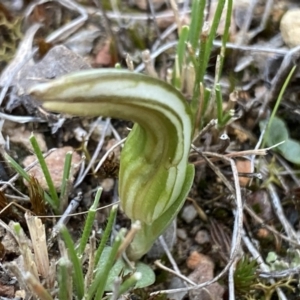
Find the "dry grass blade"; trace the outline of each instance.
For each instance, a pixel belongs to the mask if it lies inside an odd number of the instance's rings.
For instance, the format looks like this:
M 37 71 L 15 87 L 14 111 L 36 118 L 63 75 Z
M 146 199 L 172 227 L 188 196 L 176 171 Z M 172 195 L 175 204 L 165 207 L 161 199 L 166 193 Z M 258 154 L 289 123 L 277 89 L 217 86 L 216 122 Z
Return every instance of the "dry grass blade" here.
M 24 264 L 24 270 L 27 272 L 31 273 L 35 278 L 39 278 L 38 273 L 37 267 L 32 252 L 32 245 L 25 234 L 22 228 L 17 225 L 19 224 L 15 224 L 15 231 L 17 232 L 16 236 L 19 244 L 20 245 L 20 249 Z
M 27 213 L 26 212 L 25 217 L 30 234 L 34 252 L 35 260 L 38 272 L 43 278 L 47 278 L 49 274 L 49 264 L 48 251 L 46 243 L 46 239 L 45 226 L 42 224 L 41 219 L 37 218 L 39 217 L 32 216 Z

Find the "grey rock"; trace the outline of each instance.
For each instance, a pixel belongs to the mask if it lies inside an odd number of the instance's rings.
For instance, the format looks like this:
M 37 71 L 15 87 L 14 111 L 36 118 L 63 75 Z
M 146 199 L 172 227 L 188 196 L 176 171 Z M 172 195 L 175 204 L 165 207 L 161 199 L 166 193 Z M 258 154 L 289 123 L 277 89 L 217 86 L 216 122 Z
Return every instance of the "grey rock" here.
M 196 218 L 197 214 L 197 212 L 193 205 L 188 205 L 186 206 L 185 206 L 182 212 L 181 217 L 185 222 L 189 224 L 190 223 Z

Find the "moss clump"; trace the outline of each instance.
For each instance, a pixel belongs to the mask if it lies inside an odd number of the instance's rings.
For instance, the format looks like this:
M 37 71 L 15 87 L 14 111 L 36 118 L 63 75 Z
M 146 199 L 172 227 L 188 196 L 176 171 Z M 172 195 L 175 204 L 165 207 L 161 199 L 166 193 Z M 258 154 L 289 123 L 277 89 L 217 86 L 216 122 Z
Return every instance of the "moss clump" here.
M 0 6 L 0 73 L 6 65 L 13 57 L 17 48 L 19 42 L 22 36 L 21 27 L 22 17 L 13 17 L 1 3 Z

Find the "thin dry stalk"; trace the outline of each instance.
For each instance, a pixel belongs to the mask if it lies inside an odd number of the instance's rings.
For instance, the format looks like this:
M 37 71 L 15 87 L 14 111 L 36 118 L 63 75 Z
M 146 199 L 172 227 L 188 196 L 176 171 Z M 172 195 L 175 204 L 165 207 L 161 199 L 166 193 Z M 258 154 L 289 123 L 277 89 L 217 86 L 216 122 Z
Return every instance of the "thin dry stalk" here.
M 53 245 L 56 238 L 59 233 L 61 226 L 67 224 L 70 218 L 73 214 L 72 214 L 78 207 L 82 199 L 82 195 L 80 192 L 75 198 L 71 200 L 63 215 L 61 215 L 59 220 L 53 228 L 50 236 L 47 242 L 48 247 L 51 248 Z M 40 217 L 44 217 L 44 216 L 40 216 Z M 47 218 L 49 216 L 45 216 Z M 58 217 L 60 216 L 56 216 L 54 217 Z
M 177 25 L 178 34 L 180 34 L 181 28 L 181 24 L 179 15 L 178 10 L 178 6 L 176 2 L 174 1 L 176 0 L 170 0 L 170 2 L 171 8 L 174 14 L 175 20 L 175 22 Z
M 196 200 L 190 197 L 187 197 L 187 200 L 191 201 L 198 214 L 198 215 L 202 221 L 206 222 L 208 221 L 208 217 L 207 216 L 200 206 L 198 204 Z
M 175 271 L 176 272 L 180 274 L 181 274 L 181 273 L 176 262 L 174 258 L 169 250 L 168 246 L 162 234 L 159 238 L 160 243 L 164 250 L 172 266 Z M 174 221 L 173 224 L 171 226 L 175 225 L 174 224 Z
M 196 286 L 196 283 L 195 283 L 188 278 L 184 276 L 179 272 L 177 272 L 167 267 L 160 262 L 162 261 L 156 260 L 154 263 L 156 266 L 163 270 L 167 271 L 167 272 L 176 276 L 181 279 L 185 282 L 193 286 Z
M 135 221 L 131 226 L 131 227 L 129 231 L 126 235 L 123 241 L 118 250 L 117 257 L 117 258 L 121 256 L 128 247 L 134 238 L 137 232 L 141 229 L 141 225 L 139 221 Z
M 275 235 L 288 242 L 296 246 L 299 246 L 299 243 L 296 241 L 287 237 L 279 232 L 271 226 L 265 223 L 265 221 L 255 214 L 251 208 L 245 203 L 244 205 L 244 209 L 255 221 L 256 222 L 262 226 L 262 227 L 267 229 Z
M 269 103 L 273 101 L 277 98 L 284 83 L 294 65 L 296 65 L 299 63 L 300 55 L 300 46 L 293 48 L 286 54 L 280 67 L 275 76 L 272 80 L 270 84 L 271 88 L 265 96 L 265 101 L 264 99 L 263 104 L 260 110 L 260 116 L 266 109 L 267 105 L 269 105 Z M 295 72 L 294 75 L 296 75 Z
M 110 118 L 107 118 L 102 132 L 101 139 L 100 139 L 91 159 L 88 165 L 81 176 L 78 176 L 78 177 L 74 185 L 74 189 L 75 188 L 80 185 L 94 164 L 103 146 L 105 139 L 106 133 L 110 125 Z
M 235 218 L 232 238 L 231 247 L 229 271 L 229 299 L 233 300 L 235 299 L 234 278 L 235 263 L 240 251 L 241 245 L 241 233 L 243 226 L 243 207 L 239 182 L 238 172 L 234 161 L 222 155 L 214 154 L 215 157 L 219 157 L 224 161 L 230 162 L 231 167 L 233 174 L 235 188 L 234 189 L 225 176 L 221 173 L 219 169 L 214 166 L 212 162 L 208 160 L 206 156 L 202 154 L 203 157 L 206 161 L 210 167 L 222 181 L 234 196 L 235 193 L 236 207 L 233 211 Z
M 292 240 L 296 241 L 299 246 L 300 241 L 299 237 L 290 223 L 285 216 L 282 206 L 281 201 L 276 191 L 275 186 L 271 183 L 267 185 L 267 190 L 268 190 L 275 214 L 276 214 L 278 219 L 282 225 L 288 237 Z
M 146 50 L 142 52 L 142 60 L 145 66 L 145 70 L 146 74 L 147 74 L 152 77 L 157 78 L 158 78 L 158 75 L 154 67 L 153 61 L 151 57 L 151 54 L 149 50 Z
M 98 172 L 101 167 L 105 161 L 113 151 L 115 149 L 125 143 L 126 139 L 127 138 L 125 138 L 121 140 L 116 143 L 109 149 L 107 151 L 103 156 L 99 162 L 95 169 L 95 172 Z
M 33 276 L 38 279 L 39 278 L 37 268 L 32 252 L 31 245 L 29 245 L 29 241 L 24 232 L 22 228 L 17 236 L 20 247 L 20 249 L 24 264 L 24 270 L 28 272 Z

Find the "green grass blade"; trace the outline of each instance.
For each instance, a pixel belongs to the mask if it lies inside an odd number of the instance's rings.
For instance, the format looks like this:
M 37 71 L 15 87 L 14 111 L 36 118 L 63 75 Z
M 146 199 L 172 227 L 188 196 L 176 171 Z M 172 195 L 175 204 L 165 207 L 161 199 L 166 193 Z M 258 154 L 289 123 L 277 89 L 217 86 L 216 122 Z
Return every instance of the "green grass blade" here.
M 173 79 L 173 84 L 177 89 L 181 89 L 183 77 L 182 74 L 182 69 L 186 52 L 186 44 L 188 37 L 189 31 L 189 27 L 187 26 L 183 26 L 180 33 L 179 41 L 177 47 L 177 54 L 174 66 L 173 72 L 173 76 L 172 81 Z
M 191 45 L 195 53 L 198 48 L 200 34 L 203 26 L 204 18 L 204 14 L 205 10 L 206 2 L 205 0 L 193 0 L 192 7 L 191 21 L 190 25 L 189 36 L 189 42 Z
M 181 76 L 179 64 L 178 59 L 178 55 L 176 55 L 175 58 L 173 70 L 172 75 L 172 85 L 176 88 L 180 90 L 181 84 Z
M 105 246 L 111 233 L 114 222 L 117 212 L 117 205 L 114 205 L 111 210 L 110 213 L 108 220 L 108 222 L 106 226 L 100 243 L 96 252 L 95 259 L 95 265 L 97 266 L 102 253 Z
M 199 82 L 197 74 L 196 72 L 194 88 L 193 90 L 193 94 L 190 106 L 191 106 L 191 108 L 193 119 L 193 123 L 195 122 L 197 113 L 199 107 L 198 106 L 200 94 L 200 80 Z
M 203 115 L 205 114 L 209 105 L 210 97 L 211 99 L 212 90 L 208 88 L 205 88 L 204 95 L 203 113 Z
M 189 27 L 187 26 L 183 26 L 180 32 L 180 35 L 177 47 L 178 62 L 179 66 L 180 72 L 181 73 L 186 53 L 186 44 L 188 37 L 189 31 Z
M 225 56 L 226 44 L 229 39 L 229 34 L 231 19 L 232 14 L 233 0 L 228 0 L 227 3 L 227 10 L 225 24 L 224 32 L 222 38 L 222 43 L 220 55 L 220 65 L 219 70 L 218 77 L 217 81 L 219 81 L 221 77 L 221 73 L 223 68 L 224 60 Z
M 5 152 L 4 157 L 6 160 L 20 176 L 23 177 L 26 181 L 30 182 L 30 177 L 24 169 L 10 156 L 6 153 Z
M 220 128 L 222 128 L 227 125 L 228 122 L 232 119 L 233 113 L 229 111 L 230 112 L 228 112 L 224 114 L 223 113 L 223 118 L 220 125 Z
M 65 157 L 64 167 L 63 172 L 62 183 L 61 187 L 60 200 L 61 204 L 63 201 L 63 199 L 66 199 L 67 185 L 70 175 L 71 164 L 72 160 L 72 152 L 68 152 Z
M 215 87 L 216 98 L 217 110 L 217 116 L 218 124 L 220 125 L 222 124 L 223 116 L 223 101 L 222 94 L 221 90 L 220 85 L 218 82 Z
M 270 128 L 273 120 L 276 114 L 280 104 L 283 97 L 283 95 L 287 87 L 290 82 L 295 71 L 297 67 L 298 66 L 294 66 L 291 70 L 282 87 L 280 91 L 279 95 L 277 99 L 271 115 L 265 132 L 263 142 L 261 147 L 264 148 L 266 141 L 266 137 L 268 137 Z
M 67 258 L 63 257 L 59 260 L 58 265 L 58 286 L 59 284 L 58 293 L 58 299 L 63 300 L 72 300 L 72 278 L 71 274 L 72 270 L 72 266 L 70 262 Z
M 89 210 L 82 235 L 80 241 L 79 247 L 78 248 L 77 253 L 79 257 L 83 254 L 84 251 L 89 238 L 91 233 L 93 224 L 95 217 L 96 211 L 99 204 L 100 199 L 103 189 L 101 188 L 99 188 L 97 192 L 93 203 Z
M 124 235 L 126 230 L 121 229 L 121 230 L 115 239 L 108 259 L 103 267 L 97 271 L 96 276 L 89 289 L 87 293 L 87 297 L 86 298 L 87 300 L 98 299 L 102 299 L 107 280 L 110 270 L 111 270 L 116 259 L 118 250 L 123 240 Z M 95 294 L 95 299 L 94 297 Z
M 53 209 L 57 212 L 59 208 L 59 199 L 55 188 L 49 171 L 46 163 L 40 148 L 34 135 L 31 135 L 30 140 L 32 146 L 39 162 L 45 178 L 48 186 L 50 195 L 52 198 L 54 205 Z
M 223 0 L 219 0 L 218 3 L 215 13 L 213 21 L 211 25 L 210 30 L 205 46 L 204 58 L 202 63 L 203 64 L 199 65 L 200 79 L 202 79 L 203 80 L 208 64 L 210 56 L 213 46 L 213 40 L 215 39 L 216 33 L 217 30 L 220 22 L 221 17 L 225 2 L 227 1 Z
M 199 52 L 197 56 L 196 62 L 195 64 L 195 60 L 192 60 L 194 65 L 195 71 L 195 78 L 194 89 L 191 104 L 191 108 L 194 122 L 197 114 L 200 94 L 200 83 L 203 82 L 203 76 L 201 75 L 206 72 L 199 72 L 203 64 L 205 48 L 206 40 L 206 33 L 202 33 L 204 21 L 204 13 L 206 4 L 206 0 L 193 0 L 191 21 L 189 33 L 189 42 L 191 46 L 194 53 Z M 200 39 L 200 45 L 198 44 Z
M 142 275 L 141 273 L 137 272 L 136 272 L 132 275 L 121 284 L 118 294 L 120 296 L 126 293 L 129 289 L 134 287 L 139 280 L 141 279 Z
M 77 255 L 74 244 L 70 235 L 68 231 L 65 226 L 62 226 L 61 230 L 60 231 L 62 237 L 68 250 L 69 258 L 73 266 L 73 272 L 72 276 L 73 280 L 73 284 L 75 288 L 76 294 L 78 299 L 82 299 L 84 296 L 84 280 L 81 263 Z

